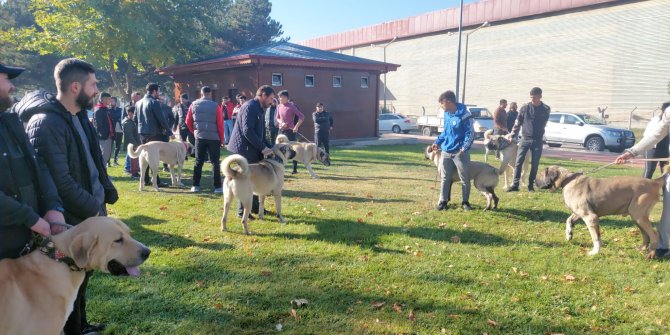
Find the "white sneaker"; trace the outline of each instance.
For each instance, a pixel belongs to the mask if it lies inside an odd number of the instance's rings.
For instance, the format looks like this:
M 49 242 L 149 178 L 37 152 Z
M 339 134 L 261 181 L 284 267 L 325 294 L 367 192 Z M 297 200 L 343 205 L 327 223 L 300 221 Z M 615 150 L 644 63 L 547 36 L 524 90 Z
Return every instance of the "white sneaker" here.
M 200 186 L 192 186 L 190 190 L 190 191 L 195 193 L 196 192 L 200 192 L 201 190 Z
M 221 188 L 215 188 L 214 191 L 215 194 L 222 194 L 223 192 L 223 188 L 219 187 Z

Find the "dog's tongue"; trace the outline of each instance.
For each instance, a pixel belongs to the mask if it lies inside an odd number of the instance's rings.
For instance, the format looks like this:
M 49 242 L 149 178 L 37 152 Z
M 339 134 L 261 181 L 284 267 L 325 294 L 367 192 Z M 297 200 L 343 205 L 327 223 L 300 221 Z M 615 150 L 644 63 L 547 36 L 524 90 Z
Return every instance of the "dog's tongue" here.
M 140 271 L 139 267 L 126 267 L 126 271 L 128 272 L 129 276 L 135 277 L 139 277 L 140 275 Z

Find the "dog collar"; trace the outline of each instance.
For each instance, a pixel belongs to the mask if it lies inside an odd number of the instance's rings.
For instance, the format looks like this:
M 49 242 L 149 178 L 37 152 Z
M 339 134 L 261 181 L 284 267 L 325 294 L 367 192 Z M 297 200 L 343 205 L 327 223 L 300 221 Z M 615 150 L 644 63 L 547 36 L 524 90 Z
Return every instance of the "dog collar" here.
M 37 249 L 43 254 L 52 259 L 60 263 L 67 265 L 71 271 L 82 271 L 83 269 L 77 266 L 75 262 L 72 258 L 68 257 L 60 250 L 56 248 L 54 242 L 47 238 L 39 235 L 34 238 L 34 241 Z
M 578 177 L 583 175 L 583 173 L 574 173 L 570 175 L 563 180 L 562 179 L 560 187 L 563 188 L 573 181 Z

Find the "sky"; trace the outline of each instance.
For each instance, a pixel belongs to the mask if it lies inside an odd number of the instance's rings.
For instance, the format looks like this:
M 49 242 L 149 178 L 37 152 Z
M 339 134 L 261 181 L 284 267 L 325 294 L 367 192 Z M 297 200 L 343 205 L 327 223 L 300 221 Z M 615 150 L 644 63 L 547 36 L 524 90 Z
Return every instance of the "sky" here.
M 416 15 L 447 8 L 456 7 L 460 4 L 460 0 L 334 0 L 272 0 L 272 8 L 271 17 L 282 24 L 285 37 L 291 37 L 290 41 L 294 43 L 317 37 L 336 33 Z M 464 3 L 471 3 L 477 0 L 464 0 Z

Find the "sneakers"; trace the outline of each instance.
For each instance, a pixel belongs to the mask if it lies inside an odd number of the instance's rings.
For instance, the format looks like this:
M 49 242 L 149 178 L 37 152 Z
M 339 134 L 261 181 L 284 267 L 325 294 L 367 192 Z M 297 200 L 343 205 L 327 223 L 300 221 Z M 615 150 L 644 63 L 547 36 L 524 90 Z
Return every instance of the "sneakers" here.
M 99 334 L 100 333 L 106 328 L 106 324 L 87 324 L 85 325 L 84 325 L 82 330 L 81 333 L 82 335 L 86 334 L 87 335 Z
M 447 201 L 441 201 L 437 204 L 436 209 L 436 210 L 440 211 L 448 209 L 447 208 Z
M 221 187 L 217 188 L 215 188 L 213 192 L 216 194 L 222 194 L 223 192 L 223 188 Z
M 659 249 L 661 248 L 657 249 L 656 250 L 655 256 L 658 258 L 666 258 L 670 257 L 670 250 L 668 249 Z
M 190 191 L 194 193 L 199 192 L 201 191 L 201 187 L 199 186 L 192 186 L 190 190 Z
M 503 191 L 508 192 L 518 192 L 519 190 L 518 186 L 511 186 L 507 188 Z
M 119 166 L 118 160 L 117 162 L 116 159 L 113 163 L 114 166 Z
M 535 191 L 534 187 L 531 185 L 532 186 L 528 186 L 528 192 L 530 193 L 534 193 Z
M 471 211 L 472 209 L 471 204 L 470 206 L 469 202 L 462 202 L 462 209 L 466 211 Z

